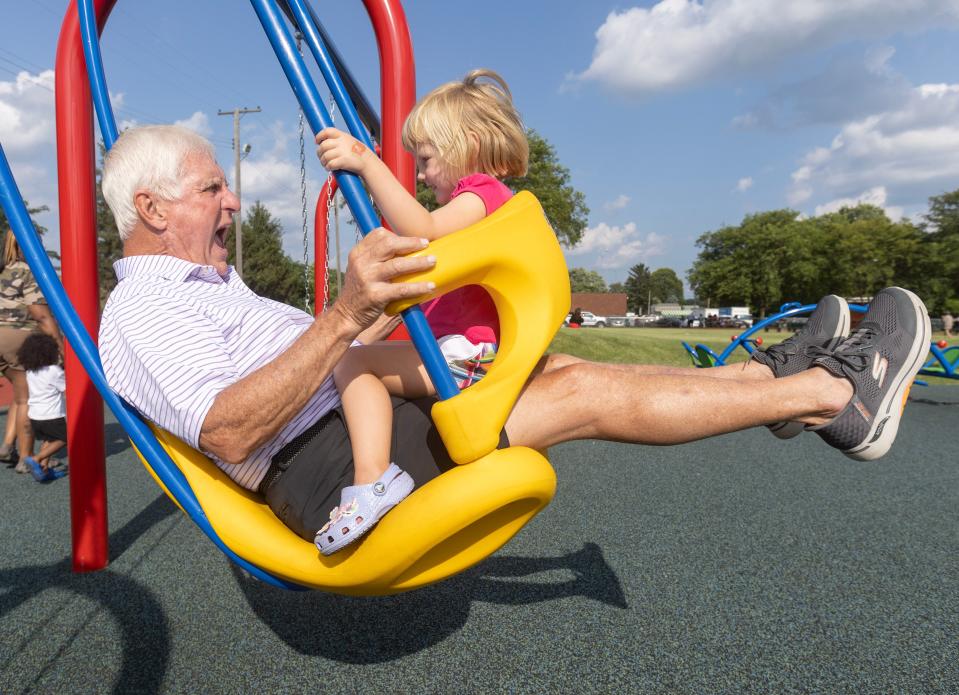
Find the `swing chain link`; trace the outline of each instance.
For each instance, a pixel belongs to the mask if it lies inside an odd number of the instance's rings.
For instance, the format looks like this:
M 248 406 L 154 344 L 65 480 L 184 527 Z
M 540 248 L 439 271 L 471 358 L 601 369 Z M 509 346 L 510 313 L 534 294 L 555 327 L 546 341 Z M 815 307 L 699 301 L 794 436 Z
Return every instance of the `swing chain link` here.
M 304 308 L 307 313 L 311 313 L 310 277 L 308 223 L 305 146 L 305 116 L 302 106 L 299 110 L 298 128 L 299 132 L 300 185 L 301 201 L 303 251 L 304 293 Z M 295 37 L 298 52 L 302 58 L 302 42 L 303 36 L 301 32 L 297 31 Z

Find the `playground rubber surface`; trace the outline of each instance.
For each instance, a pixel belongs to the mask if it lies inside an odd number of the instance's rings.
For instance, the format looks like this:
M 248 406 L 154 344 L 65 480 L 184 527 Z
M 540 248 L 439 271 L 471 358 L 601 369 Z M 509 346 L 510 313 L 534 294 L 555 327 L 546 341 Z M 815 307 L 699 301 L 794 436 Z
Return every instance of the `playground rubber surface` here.
M 481 565 L 444 583 L 392 598 L 348 598 L 314 592 L 287 592 L 261 584 L 236 569 L 155 486 L 111 418 L 107 426 L 111 565 L 106 570 L 80 575 L 71 572 L 67 479 L 44 485 L 0 467 L 3 520 L 0 529 L 0 693 L 303 693 L 812 692 L 959 693 L 959 389 L 916 387 L 893 452 L 879 462 L 854 462 L 829 449 L 813 434 L 783 443 L 759 429 L 674 448 L 639 447 L 590 441 L 561 445 L 550 452 L 560 480 L 556 500 L 505 548 Z

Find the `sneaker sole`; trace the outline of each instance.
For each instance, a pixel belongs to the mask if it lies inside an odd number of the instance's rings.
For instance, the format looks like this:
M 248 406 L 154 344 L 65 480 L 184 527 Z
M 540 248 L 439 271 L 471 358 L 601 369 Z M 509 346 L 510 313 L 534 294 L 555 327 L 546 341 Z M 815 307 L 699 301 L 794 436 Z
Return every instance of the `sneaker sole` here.
M 805 429 L 804 423 L 791 421 L 783 421 L 767 426 L 771 433 L 776 437 L 782 440 L 792 439 L 802 433 Z M 829 350 L 833 348 L 848 334 L 850 327 L 850 318 L 847 301 L 840 297 L 836 297 L 840 300 L 842 308 L 841 315 L 841 320 L 828 346 Z
M 916 324 L 920 329 L 916 334 L 909 352 L 903 365 L 894 377 L 893 385 L 882 400 L 864 443 L 842 452 L 851 458 L 862 461 L 875 460 L 886 454 L 895 440 L 907 397 L 915 377 L 925 361 L 931 334 L 931 322 L 922 302 L 915 294 L 902 288 L 895 288 L 905 293 L 910 300 L 916 313 Z

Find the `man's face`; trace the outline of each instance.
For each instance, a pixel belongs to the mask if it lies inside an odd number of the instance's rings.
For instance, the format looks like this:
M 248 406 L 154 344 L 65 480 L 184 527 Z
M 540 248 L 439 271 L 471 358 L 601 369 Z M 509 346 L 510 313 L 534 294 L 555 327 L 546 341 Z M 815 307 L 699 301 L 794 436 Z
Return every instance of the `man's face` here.
M 227 256 L 226 239 L 233 216 L 239 209 L 239 199 L 228 187 L 223 171 L 215 161 L 206 154 L 191 154 L 184 160 L 182 195 L 178 200 L 165 202 L 168 223 L 167 238 L 174 256 L 199 264 L 213 266 L 222 277 L 227 273 Z

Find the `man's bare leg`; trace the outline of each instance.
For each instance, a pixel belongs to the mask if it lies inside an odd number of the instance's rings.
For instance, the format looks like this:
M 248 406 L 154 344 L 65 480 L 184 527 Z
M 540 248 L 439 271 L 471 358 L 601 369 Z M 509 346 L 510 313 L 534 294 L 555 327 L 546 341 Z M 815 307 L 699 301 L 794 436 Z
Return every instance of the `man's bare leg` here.
M 721 379 L 750 380 L 772 379 L 774 375 L 768 367 L 752 360 L 746 362 L 708 368 L 678 367 L 659 365 L 640 365 L 603 363 L 606 367 L 623 370 L 635 375 L 705 377 Z M 574 364 L 588 363 L 588 361 L 574 356 L 558 353 L 552 353 L 545 356 L 536 370 L 545 373 Z
M 679 375 L 650 372 L 648 368 L 577 361 L 573 360 L 549 369 L 549 361 L 527 384 L 507 422 L 506 430 L 511 443 L 541 449 L 567 440 L 592 438 L 659 445 L 683 443 L 715 435 L 786 420 L 802 421 L 808 424 L 822 424 L 839 413 L 852 396 L 852 386 L 847 380 L 835 377 L 818 367 L 791 377 L 776 379 L 762 375 L 762 370 L 733 365 L 740 373 L 739 377 L 701 378 L 706 370 L 683 370 Z

